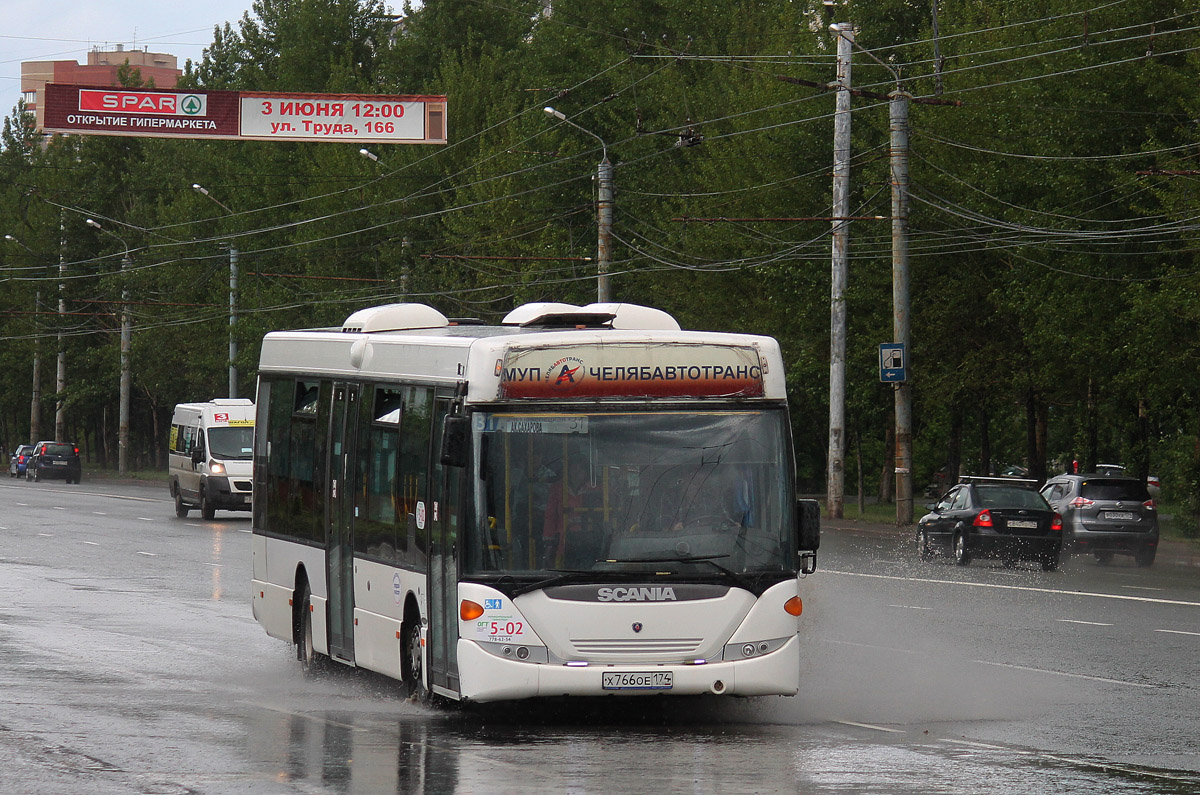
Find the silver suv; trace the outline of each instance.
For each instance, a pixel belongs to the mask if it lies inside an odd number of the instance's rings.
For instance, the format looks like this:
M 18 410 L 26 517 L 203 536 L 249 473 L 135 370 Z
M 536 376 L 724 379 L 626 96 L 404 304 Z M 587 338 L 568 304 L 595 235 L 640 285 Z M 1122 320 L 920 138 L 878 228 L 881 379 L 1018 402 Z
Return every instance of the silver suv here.
M 1132 555 L 1138 566 L 1150 566 L 1155 559 L 1159 538 L 1157 511 L 1145 484 L 1137 478 L 1095 474 L 1065 474 L 1049 479 L 1041 490 L 1042 495 L 1063 518 L 1063 547 L 1074 552 L 1094 554 L 1099 563 L 1106 564 L 1118 553 Z

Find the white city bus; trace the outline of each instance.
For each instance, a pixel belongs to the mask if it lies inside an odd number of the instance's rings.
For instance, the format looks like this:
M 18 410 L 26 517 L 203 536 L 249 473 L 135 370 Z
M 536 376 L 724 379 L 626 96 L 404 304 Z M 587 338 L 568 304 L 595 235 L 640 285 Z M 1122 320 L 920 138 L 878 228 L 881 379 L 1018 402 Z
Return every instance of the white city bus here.
M 478 702 L 541 696 L 663 694 L 794 695 L 800 684 L 801 575 L 813 571 L 819 536 L 817 503 L 797 499 L 782 362 L 776 340 L 761 336 L 685 331 L 665 312 L 628 304 L 542 304 L 518 307 L 498 327 L 455 322 L 424 304 L 396 304 L 357 311 L 339 328 L 269 333 L 261 350 L 254 462 L 253 612 L 270 635 L 296 644 L 299 659 L 309 665 L 333 660 L 404 679 L 416 693 Z

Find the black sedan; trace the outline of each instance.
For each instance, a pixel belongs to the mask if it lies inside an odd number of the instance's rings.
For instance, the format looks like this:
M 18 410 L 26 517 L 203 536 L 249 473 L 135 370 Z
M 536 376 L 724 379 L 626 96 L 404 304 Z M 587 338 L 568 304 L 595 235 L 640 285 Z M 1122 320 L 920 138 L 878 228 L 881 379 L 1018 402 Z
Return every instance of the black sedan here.
M 1037 561 L 1046 572 L 1058 568 L 1062 543 L 1062 519 L 1036 490 L 1036 482 L 1002 478 L 965 478 L 934 504 L 926 506 L 930 512 L 919 520 L 917 538 L 918 550 L 922 560 L 929 560 L 939 552 L 950 555 L 958 565 L 967 565 L 974 556 L 1000 558 L 1009 567 L 1021 560 Z
M 40 481 L 44 478 L 62 478 L 68 483 L 81 483 L 81 462 L 78 448 L 74 443 L 66 442 L 42 441 L 35 446 L 27 462 L 26 480 Z

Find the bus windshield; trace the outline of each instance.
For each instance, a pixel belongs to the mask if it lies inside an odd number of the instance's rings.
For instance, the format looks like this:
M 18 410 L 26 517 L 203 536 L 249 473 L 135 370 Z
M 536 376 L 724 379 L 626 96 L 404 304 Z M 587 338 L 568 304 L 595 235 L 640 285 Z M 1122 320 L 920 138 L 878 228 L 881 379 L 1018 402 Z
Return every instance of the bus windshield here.
M 252 460 L 253 450 L 254 427 L 250 426 L 213 427 L 208 430 L 209 454 L 213 458 L 221 460 Z
M 791 466 L 785 412 L 781 409 L 754 410 L 563 413 L 475 413 L 473 423 L 476 521 L 465 539 L 464 572 L 467 576 L 504 575 L 527 581 L 574 575 L 590 581 L 639 576 L 679 575 L 744 582 L 746 577 L 795 572 L 794 500 L 788 475 Z

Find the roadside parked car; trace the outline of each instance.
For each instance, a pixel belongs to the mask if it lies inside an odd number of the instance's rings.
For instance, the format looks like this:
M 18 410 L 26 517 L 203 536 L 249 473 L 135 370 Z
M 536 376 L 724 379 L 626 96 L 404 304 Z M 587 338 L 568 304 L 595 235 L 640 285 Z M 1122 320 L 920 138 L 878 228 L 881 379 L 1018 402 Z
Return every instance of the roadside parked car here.
M 72 442 L 40 441 L 34 448 L 27 463 L 26 480 L 39 481 L 44 478 L 62 478 L 68 483 L 81 483 L 81 464 L 78 447 Z
M 21 477 L 25 476 L 28 459 L 34 448 L 34 445 L 19 445 L 14 451 L 10 459 L 9 470 L 10 477 Z
M 917 542 L 921 560 L 930 561 L 939 551 L 952 556 L 957 565 L 968 565 L 974 556 L 999 558 L 1009 567 L 1021 560 L 1038 561 L 1046 572 L 1058 568 L 1062 542 L 1062 519 L 1036 490 L 1036 481 L 1007 478 L 975 478 L 968 478 L 951 489 L 935 504 L 927 505 L 928 513 L 918 521 Z
M 1149 494 L 1153 497 L 1158 497 L 1161 489 L 1161 483 L 1159 477 L 1156 475 L 1148 475 L 1146 483 Z
M 1157 510 L 1145 484 L 1133 477 L 1094 474 L 1058 475 L 1047 481 L 1042 490 L 1042 496 L 1063 515 L 1064 545 L 1070 552 L 1094 554 L 1099 563 L 1106 564 L 1117 554 L 1131 554 L 1139 566 L 1150 566 L 1155 559 L 1159 538 Z

